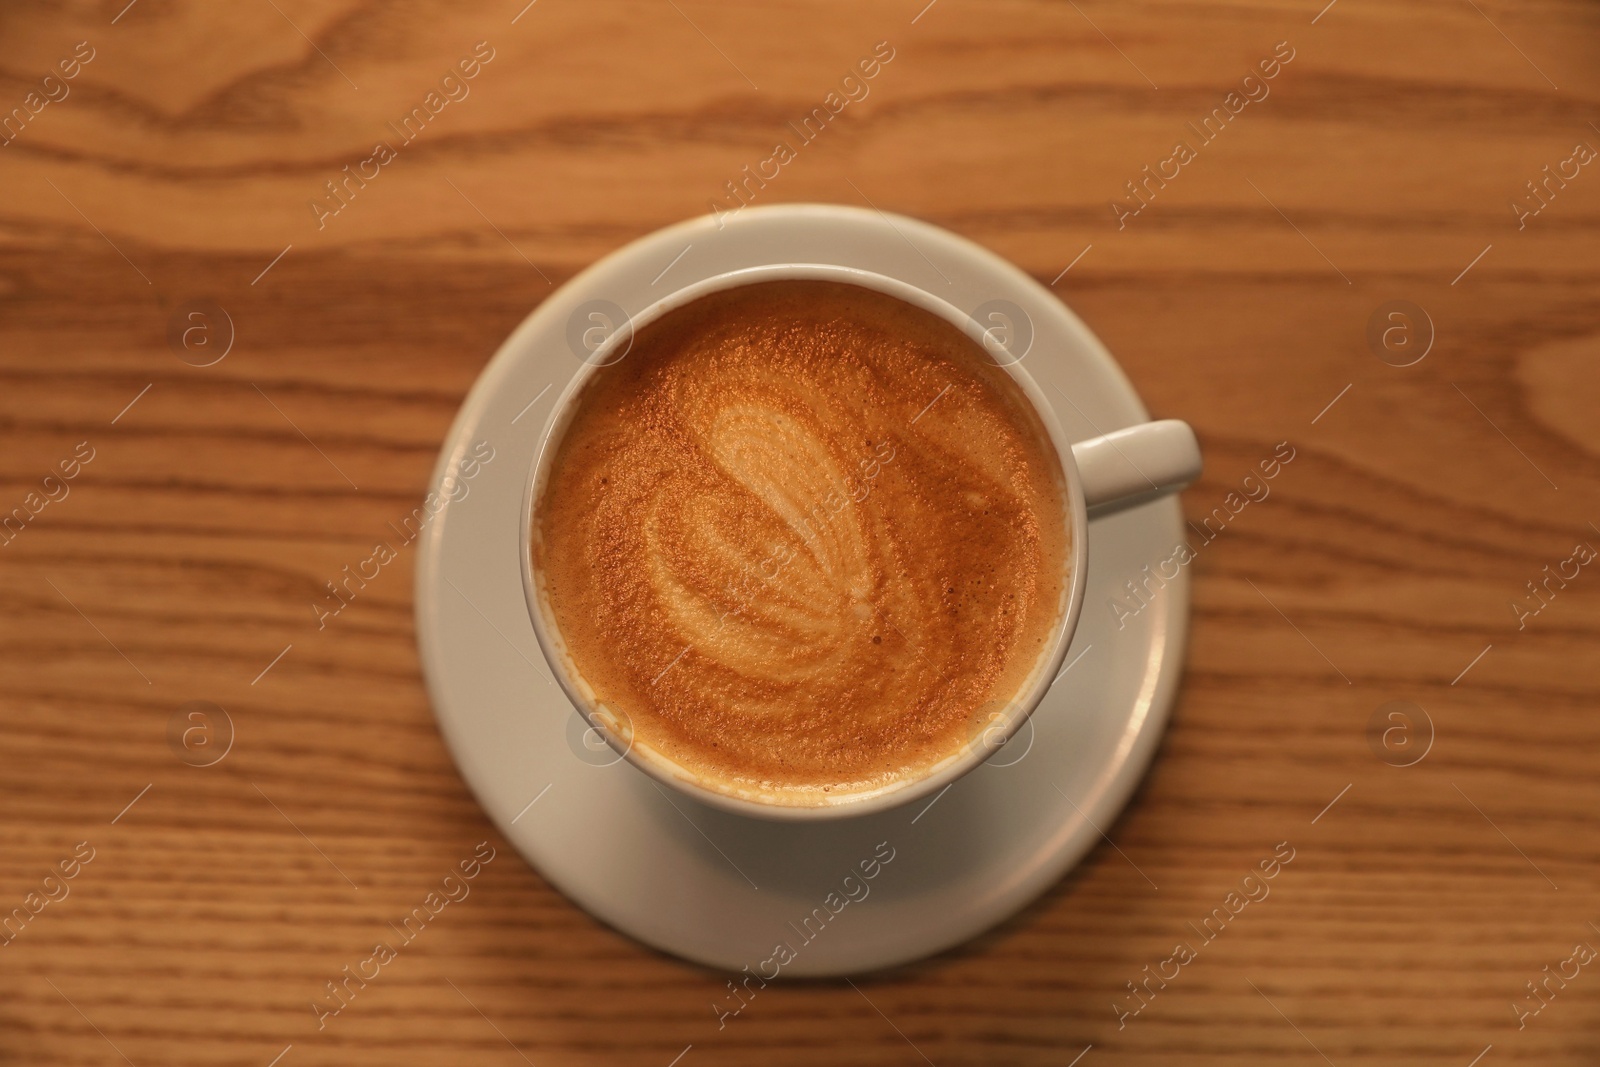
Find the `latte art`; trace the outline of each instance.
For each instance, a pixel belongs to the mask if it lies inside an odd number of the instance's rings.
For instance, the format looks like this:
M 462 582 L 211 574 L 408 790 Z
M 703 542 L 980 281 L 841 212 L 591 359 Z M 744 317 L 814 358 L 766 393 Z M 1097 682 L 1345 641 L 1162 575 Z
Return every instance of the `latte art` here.
M 976 722 L 1027 684 L 1053 636 L 1067 582 L 1068 512 L 1060 461 L 1033 407 L 1016 383 L 958 329 L 927 313 L 872 290 L 830 282 L 794 281 L 752 285 L 707 296 L 639 330 L 625 359 L 596 371 L 579 396 L 533 512 L 534 565 L 572 665 L 602 704 L 625 712 L 638 746 L 664 756 L 716 790 L 771 802 L 807 805 L 891 785 L 962 751 Z

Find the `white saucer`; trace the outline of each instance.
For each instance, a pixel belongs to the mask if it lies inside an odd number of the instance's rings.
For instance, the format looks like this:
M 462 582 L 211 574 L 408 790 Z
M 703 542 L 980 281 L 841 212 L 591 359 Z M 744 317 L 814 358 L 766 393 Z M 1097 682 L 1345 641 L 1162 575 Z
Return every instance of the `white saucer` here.
M 1090 521 L 1088 594 L 1066 671 L 1012 743 L 933 800 L 854 820 L 782 824 L 720 812 L 664 790 L 609 750 L 582 746 L 582 720 L 550 678 L 525 607 L 520 567 L 520 508 L 540 429 L 580 362 L 569 343 L 569 318 L 588 301 L 608 301 L 632 313 L 694 280 L 768 262 L 825 262 L 867 269 L 923 286 L 969 312 L 997 299 L 1025 309 L 1035 333 L 1026 363 L 1075 441 L 1148 420 L 1137 395 L 1102 345 L 1049 291 L 1006 262 L 962 238 L 912 219 L 838 206 L 792 205 L 745 209 L 719 227 L 707 216 L 654 233 L 603 259 L 550 296 L 509 338 L 476 383 L 445 440 L 433 487 L 483 440 L 495 454 L 426 528 L 418 546 L 417 615 L 422 662 L 439 725 L 462 774 L 496 825 L 541 875 L 590 914 L 650 946 L 717 968 L 813 977 L 886 968 L 955 946 L 1009 917 L 1056 881 L 1094 845 L 1131 795 L 1156 748 L 1176 692 L 1187 628 L 1190 589 L 1185 571 L 1120 629 L 1107 601 L 1124 582 L 1171 555 L 1184 533 L 1179 505 L 1172 497 Z

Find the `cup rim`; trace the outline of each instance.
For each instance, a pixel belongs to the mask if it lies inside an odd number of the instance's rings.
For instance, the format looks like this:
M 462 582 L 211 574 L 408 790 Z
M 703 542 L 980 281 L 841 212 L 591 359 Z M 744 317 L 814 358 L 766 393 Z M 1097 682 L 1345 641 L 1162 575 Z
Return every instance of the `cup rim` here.
M 525 480 L 519 532 L 524 599 L 540 650 L 573 710 L 621 757 L 654 780 L 708 806 L 736 814 L 781 821 L 820 821 L 858 817 L 895 808 L 945 788 L 987 760 L 1024 725 L 1054 683 L 1077 628 L 1087 579 L 1087 511 L 1072 445 L 1047 397 L 1018 359 L 995 365 L 1010 376 L 1028 399 L 1057 452 L 1065 484 L 1070 540 L 1062 605 L 1051 631 L 1049 655 L 1038 659 L 1025 690 L 1005 700 L 1010 717 L 993 731 L 983 730 L 983 745 L 969 743 L 919 776 L 897 781 L 876 789 L 848 793 L 818 805 L 782 804 L 731 794 L 703 785 L 696 774 L 662 755 L 649 753 L 626 739 L 591 706 L 595 703 L 578 685 L 577 672 L 548 608 L 534 563 L 533 509 L 548 478 L 555 453 L 575 414 L 574 402 L 594 375 L 618 360 L 609 358 L 622 344 L 630 344 L 639 330 L 678 309 L 710 294 L 768 281 L 817 280 L 851 284 L 893 297 L 949 322 L 984 349 L 984 331 L 974 319 L 938 295 L 898 278 L 868 270 L 819 262 L 782 262 L 744 267 L 714 275 L 678 289 L 627 316 L 627 330 L 615 329 L 585 360 L 556 399 L 539 432 L 532 466 Z

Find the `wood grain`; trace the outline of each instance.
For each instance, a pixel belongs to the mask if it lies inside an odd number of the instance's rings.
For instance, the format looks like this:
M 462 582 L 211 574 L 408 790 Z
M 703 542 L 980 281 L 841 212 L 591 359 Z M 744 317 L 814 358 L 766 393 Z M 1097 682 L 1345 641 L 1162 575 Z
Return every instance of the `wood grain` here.
M 1511 602 L 1584 540 L 1599 546 L 1600 171 L 1586 165 L 1521 230 L 1509 203 L 1581 141 L 1600 148 L 1600 10 L 1576 0 L 1135 2 L 679 3 L 360 3 L 65 0 L 0 10 L 0 110 L 16 106 L 82 40 L 95 56 L 0 152 L 0 509 L 20 505 L 81 441 L 95 458 L 0 550 L 0 914 L 10 914 L 84 840 L 95 856 L 0 952 L 0 1063 L 269 1064 L 362 1064 L 1070 1064 L 1237 1063 L 1438 1064 L 1593 1064 L 1600 1052 L 1600 977 L 1584 968 L 1518 1029 L 1526 985 L 1600 937 L 1599 578 L 1586 567 L 1519 631 Z M 446 756 L 424 695 L 414 643 L 408 552 L 323 632 L 308 605 L 420 498 L 452 413 L 500 340 L 557 284 L 624 241 L 700 211 L 882 40 L 896 58 L 757 200 L 870 202 L 965 233 L 1049 283 L 1067 300 L 1116 353 L 1153 411 L 1197 426 L 1208 469 L 1183 506 L 1199 522 L 1282 440 L 1297 459 L 1199 555 L 1186 684 L 1153 773 L 1101 849 L 1026 912 L 958 952 L 856 983 L 779 983 L 720 1031 L 709 1005 L 726 978 L 640 949 L 555 894 L 491 830 Z M 310 1001 L 484 840 L 499 851 L 472 888 L 321 1031 Z M 320 230 L 308 204 L 482 40 L 496 53 L 477 78 Z M 1122 230 L 1109 204 L 1283 40 L 1295 59 Z M 1256 903 L 1120 1029 L 1114 1004 L 1282 840 L 1297 856 Z M 212 768 L 184 766 L 167 743 L 168 720 L 194 699 L 222 704 L 238 728 L 234 749 Z M 1397 298 L 1426 308 L 1438 337 L 1420 364 L 1393 368 L 1368 350 L 1368 317 Z M 238 339 L 216 366 L 186 366 L 167 344 L 169 317 L 198 297 L 226 308 Z M 1414 767 L 1388 766 L 1368 743 L 1368 717 L 1395 699 L 1426 708 L 1437 738 Z

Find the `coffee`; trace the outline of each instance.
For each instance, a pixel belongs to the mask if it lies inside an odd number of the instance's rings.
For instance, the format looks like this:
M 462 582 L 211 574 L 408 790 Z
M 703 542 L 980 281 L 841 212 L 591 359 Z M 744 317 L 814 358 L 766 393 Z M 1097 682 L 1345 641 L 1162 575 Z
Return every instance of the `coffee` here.
M 937 316 L 874 290 L 835 282 L 796 280 L 752 284 L 703 296 L 640 329 L 624 359 L 596 370 L 576 397 L 532 513 L 532 560 L 574 674 L 631 724 L 635 747 L 666 757 L 713 791 L 779 804 L 811 806 L 892 786 L 963 752 L 989 712 L 1020 693 L 1039 669 L 1060 620 L 1071 549 L 1068 502 L 1060 459 L 1033 405 L 1011 376 L 960 330 Z

